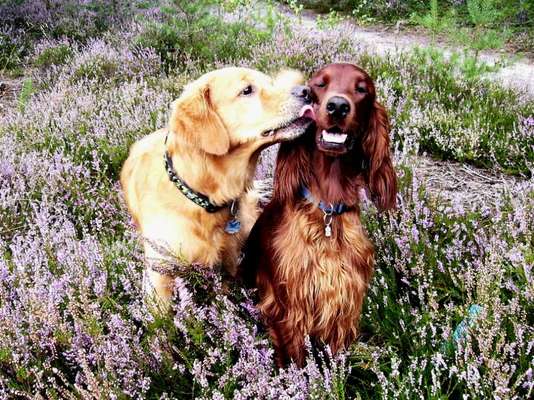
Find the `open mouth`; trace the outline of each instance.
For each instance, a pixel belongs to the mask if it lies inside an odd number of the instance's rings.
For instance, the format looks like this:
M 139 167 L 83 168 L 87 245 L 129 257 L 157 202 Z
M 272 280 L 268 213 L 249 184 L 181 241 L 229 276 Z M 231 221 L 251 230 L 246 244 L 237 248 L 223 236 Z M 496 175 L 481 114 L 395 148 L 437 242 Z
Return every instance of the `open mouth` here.
M 324 130 L 321 133 L 321 139 L 324 143 L 329 144 L 344 144 L 348 136 L 348 135 L 344 133 L 337 127 L 334 128 L 329 130 L 330 131 Z
M 352 145 L 352 137 L 345 132 L 337 126 L 335 126 L 330 128 L 317 131 L 316 136 L 316 144 L 319 150 L 328 153 L 332 155 L 339 155 L 343 154 L 347 152 L 351 149 Z
M 344 145 L 348 138 L 348 134 L 344 133 L 340 128 L 336 126 L 327 130 L 322 130 L 321 134 L 319 139 L 322 144 L 329 145 L 337 146 Z

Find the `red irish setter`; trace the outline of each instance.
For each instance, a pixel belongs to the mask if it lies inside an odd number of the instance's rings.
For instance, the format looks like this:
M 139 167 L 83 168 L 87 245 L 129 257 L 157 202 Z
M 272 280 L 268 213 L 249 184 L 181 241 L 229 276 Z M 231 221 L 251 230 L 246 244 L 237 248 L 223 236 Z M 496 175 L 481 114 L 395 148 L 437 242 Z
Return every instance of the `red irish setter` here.
M 259 308 L 273 340 L 279 366 L 292 360 L 301 366 L 305 359 L 305 336 L 309 335 L 313 340 L 328 344 L 333 352 L 346 348 L 357 336 L 359 318 L 363 301 L 373 270 L 374 250 L 361 224 L 359 214 L 359 193 L 365 189 L 379 210 L 394 209 L 396 201 L 396 176 L 391 159 L 389 145 L 389 122 L 385 110 L 376 100 L 374 83 L 365 71 L 353 64 L 331 64 L 316 72 L 309 82 L 312 104 L 306 114 L 315 119 L 315 128 L 291 143 L 283 143 L 279 150 L 275 175 L 273 197 L 256 223 L 247 242 L 241 272 L 259 288 Z

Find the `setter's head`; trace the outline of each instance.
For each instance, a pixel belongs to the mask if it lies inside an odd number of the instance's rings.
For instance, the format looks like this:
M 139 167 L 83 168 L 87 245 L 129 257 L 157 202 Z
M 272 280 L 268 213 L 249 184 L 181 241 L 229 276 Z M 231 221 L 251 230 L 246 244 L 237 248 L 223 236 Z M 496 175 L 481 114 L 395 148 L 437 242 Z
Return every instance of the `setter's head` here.
M 353 64 L 331 64 L 317 71 L 310 80 L 309 84 L 314 105 L 315 118 L 317 128 L 315 138 L 318 149 L 335 156 L 346 153 L 353 147 L 357 139 L 363 135 L 368 127 L 375 102 L 375 90 L 374 83 L 365 71 Z
M 395 208 L 396 196 L 396 178 L 391 159 L 389 145 L 389 134 L 390 128 L 387 114 L 383 106 L 376 101 L 376 93 L 373 81 L 365 71 L 356 65 L 344 63 L 326 65 L 314 74 L 308 83 L 313 104 L 313 114 L 316 126 L 315 135 L 315 143 L 318 150 L 329 156 L 353 159 L 354 163 L 366 166 L 367 181 L 373 200 L 380 210 Z

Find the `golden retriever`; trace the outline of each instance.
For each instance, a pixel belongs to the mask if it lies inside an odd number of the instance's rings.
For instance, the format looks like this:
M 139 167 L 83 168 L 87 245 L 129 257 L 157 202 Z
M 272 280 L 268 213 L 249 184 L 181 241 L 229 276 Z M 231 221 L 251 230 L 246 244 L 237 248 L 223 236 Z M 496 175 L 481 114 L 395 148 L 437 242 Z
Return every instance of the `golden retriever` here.
M 306 88 L 298 85 L 302 82 L 302 75 L 295 71 L 286 71 L 273 78 L 252 69 L 232 67 L 212 71 L 186 86 L 180 97 L 171 106 L 171 114 L 167 129 L 161 129 L 140 140 L 131 147 L 129 156 L 122 169 L 120 178 L 128 208 L 143 238 L 147 265 L 145 288 L 150 293 L 156 292 L 165 304 L 172 298 L 174 280 L 173 271 L 163 271 L 159 266 L 165 258 L 161 251 L 161 246 L 184 262 L 209 266 L 223 265 L 231 274 L 235 273 L 241 247 L 258 215 L 257 198 L 251 189 L 254 172 L 260 150 L 275 143 L 295 138 L 303 133 L 312 120 L 302 116 L 308 100 Z M 165 153 L 169 156 L 171 169 L 192 190 L 205 196 L 219 210 L 210 212 L 187 197 L 171 180 L 164 161 Z M 241 226 L 238 232 L 228 233 L 224 230 L 229 221 L 234 219 L 229 207 L 235 199 L 238 206 L 236 218 Z

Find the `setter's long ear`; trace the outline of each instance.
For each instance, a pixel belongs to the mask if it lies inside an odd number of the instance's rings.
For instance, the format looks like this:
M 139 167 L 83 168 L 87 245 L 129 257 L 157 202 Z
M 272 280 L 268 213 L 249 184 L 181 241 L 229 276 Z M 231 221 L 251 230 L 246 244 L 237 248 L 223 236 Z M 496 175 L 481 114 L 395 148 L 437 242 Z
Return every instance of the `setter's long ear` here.
M 279 150 L 276 163 L 273 186 L 273 200 L 277 200 L 284 203 L 290 201 L 294 198 L 295 194 L 299 192 L 301 185 L 309 186 L 309 171 L 311 171 L 307 154 L 303 145 L 300 143 L 301 139 L 287 143 L 282 143 Z
M 389 135 L 390 127 L 388 117 L 384 107 L 375 101 L 371 113 L 368 132 L 363 142 L 363 150 L 369 161 L 369 170 L 368 174 L 369 186 L 373 201 L 379 210 L 385 210 L 395 208 L 397 191 L 396 174 L 391 160 Z
M 169 123 L 169 127 L 172 132 L 180 137 L 183 141 L 208 153 L 216 155 L 222 155 L 228 152 L 230 145 L 230 141 L 228 132 L 223 122 L 214 108 L 211 99 L 209 86 L 205 83 L 201 84 L 195 82 L 191 86 L 187 87 L 179 99 L 174 102 L 171 107 L 171 115 Z

